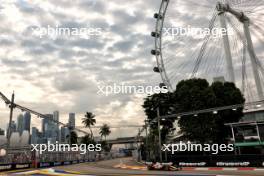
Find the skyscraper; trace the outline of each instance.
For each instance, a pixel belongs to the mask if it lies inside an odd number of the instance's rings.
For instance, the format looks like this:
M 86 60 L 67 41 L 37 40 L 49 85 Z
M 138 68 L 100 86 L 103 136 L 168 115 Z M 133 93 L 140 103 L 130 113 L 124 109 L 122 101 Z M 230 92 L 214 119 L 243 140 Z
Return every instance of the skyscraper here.
M 67 132 L 68 128 L 64 127 L 61 127 L 60 137 L 60 141 L 61 143 L 65 143 L 66 141 Z
M 38 144 L 39 142 L 40 136 L 41 138 L 39 130 L 35 127 L 32 127 L 31 143 L 32 144 Z
M 71 128 L 75 128 L 75 113 L 69 113 L 69 119 L 68 123 Z
M 53 119 L 53 115 L 51 114 L 45 114 L 46 117 L 43 119 L 42 120 L 42 132 L 45 137 L 46 137 L 50 134 L 47 134 L 51 132 L 49 130 Z
M 30 132 L 31 118 L 31 114 L 29 112 L 25 112 L 23 120 L 23 130 L 25 130 L 29 132 Z
M 53 118 L 55 121 L 59 121 L 59 111 L 54 111 L 53 114 Z
M 10 134 L 10 135 L 14 132 L 16 132 L 16 124 L 14 120 L 13 122 L 12 120 L 11 125 L 10 127 L 12 128 L 9 129 L 9 124 L 7 124 L 7 134 L 9 134 L 9 130 L 10 130 Z
M 57 123 L 54 122 L 55 118 L 54 120 L 54 115 L 52 114 L 48 114 L 44 115 L 46 116 L 42 121 L 42 125 L 43 139 L 44 137 L 46 141 L 51 141 L 49 142 L 54 143 L 59 140 L 59 131 Z M 58 118 L 58 114 L 56 113 L 54 113 L 56 117 L 55 116 L 56 120 Z
M 57 123 L 55 124 L 56 128 L 55 131 L 56 129 L 55 133 L 56 131 L 56 141 L 57 141 L 61 140 L 59 138 L 60 129 L 59 131 L 59 124 Z M 59 122 L 59 111 L 54 111 L 53 114 L 53 118 L 54 120 Z
M 19 132 L 20 136 L 22 134 L 23 130 L 23 122 L 24 118 L 23 114 L 20 114 L 17 118 L 17 132 Z

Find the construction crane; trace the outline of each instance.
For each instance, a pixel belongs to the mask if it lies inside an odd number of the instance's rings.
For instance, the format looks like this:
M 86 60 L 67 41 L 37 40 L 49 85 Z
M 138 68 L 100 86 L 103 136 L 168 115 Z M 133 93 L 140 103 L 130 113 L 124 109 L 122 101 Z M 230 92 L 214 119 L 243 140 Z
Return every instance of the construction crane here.
M 22 111 L 30 112 L 30 113 L 35 115 L 40 118 L 44 119 L 46 118 L 51 121 L 64 127 L 72 128 L 67 124 L 65 124 L 59 121 L 52 119 L 51 119 L 47 116 L 38 112 L 22 106 L 13 102 L 14 101 L 10 101 L 1 91 L 0 93 L 0 98 L 4 101 L 6 105 L 8 105 L 11 110 L 14 108 L 20 109 Z M 80 129 L 76 128 L 74 128 L 74 130 L 85 134 L 88 135 L 89 133 Z M 10 138 L 10 134 L 8 134 L 8 138 Z M 12 117 L 10 118 L 11 120 L 12 122 Z

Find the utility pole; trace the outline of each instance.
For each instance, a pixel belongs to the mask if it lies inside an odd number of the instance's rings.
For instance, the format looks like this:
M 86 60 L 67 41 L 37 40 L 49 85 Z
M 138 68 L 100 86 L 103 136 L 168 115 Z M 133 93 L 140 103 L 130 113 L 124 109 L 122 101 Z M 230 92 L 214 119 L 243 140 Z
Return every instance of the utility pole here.
M 140 159 L 140 153 L 141 155 L 139 143 L 140 131 L 140 127 L 138 130 L 138 134 L 136 138 L 137 152 L 137 160 L 139 163 Z
M 161 139 L 160 124 L 160 110 L 158 106 L 157 108 L 157 113 L 158 127 L 158 133 L 159 137 L 158 135 L 159 139 L 159 151 L 160 161 L 162 164 L 162 158 L 161 143 Z
M 12 94 L 10 106 L 9 105 L 10 111 L 10 115 L 8 128 L 7 137 L 7 147 L 10 147 L 10 143 L 11 131 L 11 127 L 13 115 L 14 104 L 14 100 L 15 96 L 14 91 Z
M 146 138 L 146 147 L 145 147 L 146 161 L 150 160 L 149 159 L 149 155 L 148 144 L 148 125 L 147 127 L 148 123 L 147 125 L 147 119 L 145 120 L 145 124 Z

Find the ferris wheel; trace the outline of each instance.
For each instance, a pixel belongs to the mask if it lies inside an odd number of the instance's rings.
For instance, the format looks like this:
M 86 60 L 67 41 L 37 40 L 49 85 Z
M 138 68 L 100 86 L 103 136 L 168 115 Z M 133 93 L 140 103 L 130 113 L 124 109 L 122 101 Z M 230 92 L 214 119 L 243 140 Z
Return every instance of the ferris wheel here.
M 158 13 L 153 14 L 156 21 L 156 25 L 155 30 L 150 35 L 155 38 L 155 49 L 150 52 L 156 57 L 157 66 L 153 70 L 160 74 L 164 85 L 166 85 L 170 91 L 174 91 L 178 82 L 185 79 L 197 77 L 202 78 L 206 78 L 210 82 L 218 80 L 223 80 L 233 82 L 240 88 L 248 101 L 259 100 L 264 100 L 264 28 L 264 13 L 262 13 L 264 6 L 264 0 L 223 0 L 219 1 L 213 0 L 202 0 L 198 1 L 192 0 L 162 0 Z

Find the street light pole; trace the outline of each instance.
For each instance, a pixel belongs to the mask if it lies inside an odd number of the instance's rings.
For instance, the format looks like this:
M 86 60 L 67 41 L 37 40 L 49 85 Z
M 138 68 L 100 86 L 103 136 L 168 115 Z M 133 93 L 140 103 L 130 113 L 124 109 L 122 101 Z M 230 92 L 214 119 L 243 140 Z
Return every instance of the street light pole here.
M 137 130 L 139 131 L 136 139 L 137 145 L 137 160 L 139 163 L 140 159 L 140 155 L 141 155 L 139 143 L 140 131 L 140 129 Z
M 146 138 L 146 147 L 145 147 L 146 161 L 150 160 L 149 159 L 149 155 L 148 144 L 148 125 L 147 127 L 148 123 L 147 125 L 147 119 L 145 120 L 145 124 Z
M 161 143 L 161 139 L 160 124 L 160 110 L 158 106 L 157 109 L 157 113 L 158 127 L 159 142 L 159 148 L 160 162 L 162 162 L 162 158 Z

